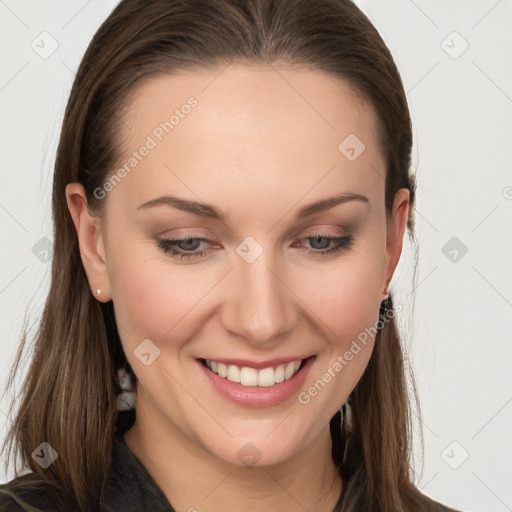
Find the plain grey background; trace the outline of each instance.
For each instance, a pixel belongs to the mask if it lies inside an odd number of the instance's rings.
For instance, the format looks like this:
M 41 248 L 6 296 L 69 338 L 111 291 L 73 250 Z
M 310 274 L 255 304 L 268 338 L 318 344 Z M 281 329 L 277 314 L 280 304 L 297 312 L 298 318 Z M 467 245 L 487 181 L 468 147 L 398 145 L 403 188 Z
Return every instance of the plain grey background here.
M 510 434 L 512 419 L 511 341 L 512 303 L 512 176 L 510 159 L 512 106 L 512 1 L 508 0 L 360 0 L 356 2 L 376 25 L 395 57 L 407 91 L 414 127 L 413 169 L 418 179 L 416 218 L 419 258 L 416 284 L 412 284 L 413 252 L 406 235 L 403 256 L 390 287 L 405 310 L 398 321 L 409 359 L 414 369 L 422 407 L 425 453 L 423 474 L 419 457 L 416 464 L 417 484 L 430 497 L 464 511 L 501 512 L 512 510 L 512 442 Z M 38 321 L 49 283 L 52 231 L 50 208 L 52 169 L 63 113 L 76 68 L 91 38 L 117 1 L 111 0 L 0 0 L 0 65 L 1 150 L 0 225 L 1 234 L 0 269 L 0 390 L 3 386 L 18 343 L 20 326 L 27 306 L 32 324 Z M 9 420 L 6 399 L 0 403 L 0 434 L 2 442 Z M 13 478 L 12 469 L 0 473 L 0 482 Z M 415 438 L 415 452 L 419 454 L 419 437 Z

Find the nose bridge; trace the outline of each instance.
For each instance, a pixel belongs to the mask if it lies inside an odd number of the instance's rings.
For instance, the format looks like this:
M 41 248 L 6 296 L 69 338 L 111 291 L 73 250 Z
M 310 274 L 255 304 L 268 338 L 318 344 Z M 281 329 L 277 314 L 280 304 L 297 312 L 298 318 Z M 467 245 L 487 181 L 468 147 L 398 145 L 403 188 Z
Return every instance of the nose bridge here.
M 262 344 L 271 342 L 289 329 L 293 320 L 293 296 L 282 281 L 286 282 L 284 275 L 280 275 L 280 268 L 275 259 L 272 251 L 257 247 L 253 239 L 240 244 L 236 252 L 241 256 L 235 258 L 235 265 L 230 286 L 232 286 L 231 303 L 224 305 L 226 309 L 224 319 L 225 327 L 235 333 L 242 335 L 253 343 Z

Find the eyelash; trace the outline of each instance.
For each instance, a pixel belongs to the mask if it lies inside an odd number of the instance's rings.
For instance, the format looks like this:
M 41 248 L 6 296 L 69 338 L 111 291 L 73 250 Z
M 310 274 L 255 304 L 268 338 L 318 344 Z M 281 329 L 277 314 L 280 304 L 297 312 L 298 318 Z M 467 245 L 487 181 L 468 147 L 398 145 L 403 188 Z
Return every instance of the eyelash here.
M 202 257 L 207 251 L 193 252 L 183 252 L 175 250 L 173 247 L 182 242 L 198 241 L 212 243 L 209 239 L 202 237 L 188 237 L 190 238 L 176 239 L 167 239 L 157 238 L 157 247 L 173 258 L 179 260 Z M 306 250 L 307 254 L 312 254 L 319 255 L 322 257 L 335 254 L 344 251 L 351 249 L 353 245 L 353 238 L 351 234 L 343 237 L 333 237 L 326 234 L 319 233 L 313 236 L 303 238 L 306 240 L 317 238 L 323 238 L 336 243 L 335 247 L 327 250 Z

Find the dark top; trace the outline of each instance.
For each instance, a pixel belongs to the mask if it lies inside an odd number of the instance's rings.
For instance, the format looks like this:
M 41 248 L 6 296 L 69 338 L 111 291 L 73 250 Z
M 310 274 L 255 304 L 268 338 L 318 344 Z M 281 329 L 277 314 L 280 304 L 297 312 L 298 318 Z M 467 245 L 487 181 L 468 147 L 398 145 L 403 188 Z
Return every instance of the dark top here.
M 121 411 L 118 416 L 113 447 L 112 462 L 108 476 L 102 488 L 99 509 L 90 512 L 176 512 L 173 508 L 161 490 L 149 474 L 146 469 L 129 448 L 122 436 L 133 424 L 135 417 L 134 411 Z M 56 512 L 55 505 L 42 493 L 24 493 L 12 490 L 12 483 L 31 477 L 27 474 L 16 478 L 7 483 L 0 486 L 0 512 Z M 427 498 L 432 507 L 432 512 L 460 512 Z M 64 512 L 78 512 L 78 508 Z

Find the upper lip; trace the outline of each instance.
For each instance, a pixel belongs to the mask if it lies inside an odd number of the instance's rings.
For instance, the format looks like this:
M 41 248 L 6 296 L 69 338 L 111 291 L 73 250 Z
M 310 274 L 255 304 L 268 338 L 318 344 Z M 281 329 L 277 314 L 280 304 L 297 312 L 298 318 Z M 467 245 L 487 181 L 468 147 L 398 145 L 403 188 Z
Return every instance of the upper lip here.
M 256 369 L 262 369 L 270 367 L 276 367 L 282 364 L 287 364 L 294 361 L 301 361 L 310 357 L 313 355 L 300 355 L 294 356 L 281 358 L 277 358 L 264 361 L 253 361 L 246 359 L 220 358 L 213 357 L 211 358 L 203 358 L 204 361 L 206 359 L 227 365 L 235 365 L 239 367 L 248 367 Z

